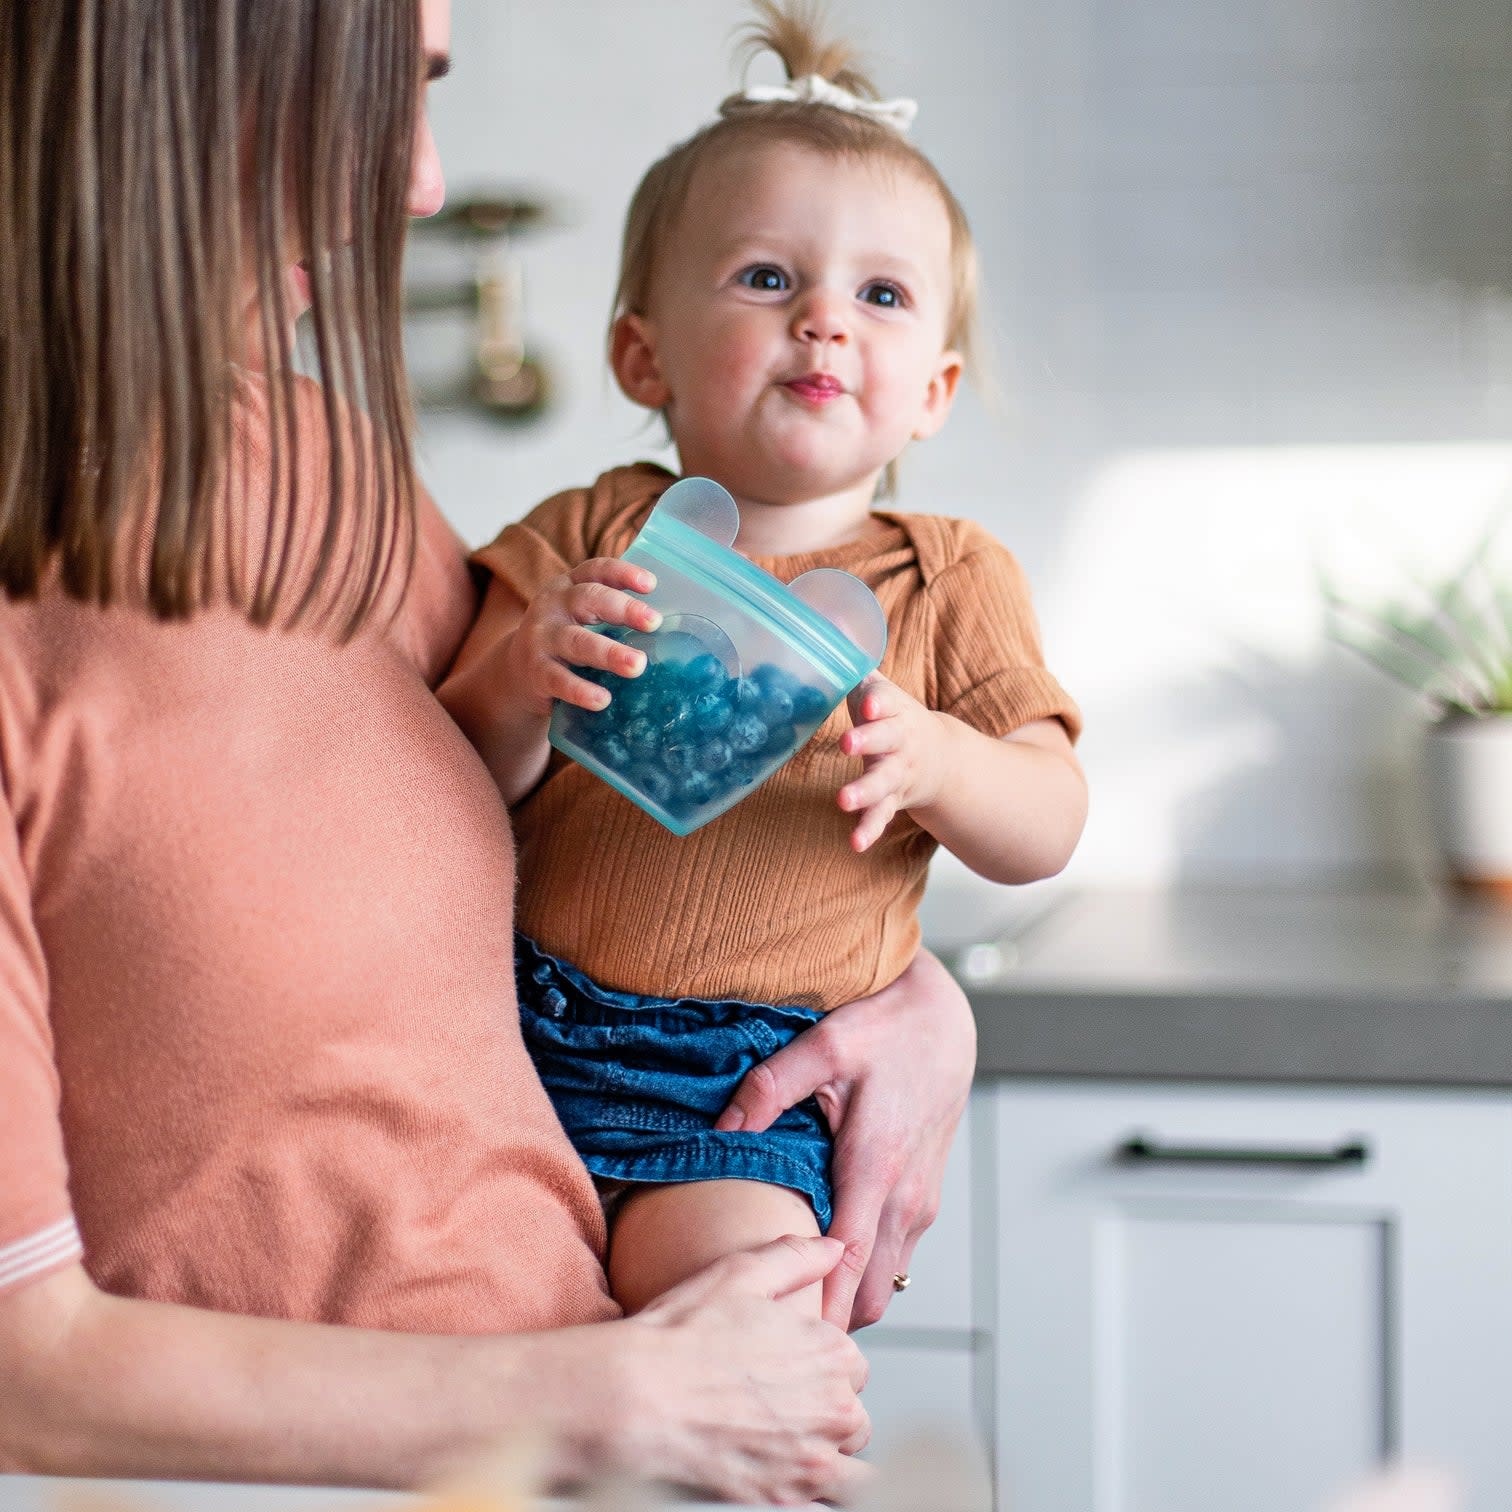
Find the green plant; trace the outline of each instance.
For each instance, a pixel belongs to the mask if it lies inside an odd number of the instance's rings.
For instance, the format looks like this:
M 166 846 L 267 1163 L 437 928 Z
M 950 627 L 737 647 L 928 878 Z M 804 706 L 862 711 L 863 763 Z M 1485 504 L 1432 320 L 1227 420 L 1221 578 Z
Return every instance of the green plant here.
M 1344 591 L 1326 576 L 1322 584 L 1330 638 L 1365 657 L 1383 672 L 1423 697 L 1436 717 L 1466 716 L 1481 717 L 1512 713 L 1512 564 L 1503 553 L 1502 523 L 1499 519 L 1482 537 L 1459 570 L 1436 582 L 1403 566 L 1401 588 L 1389 596 L 1368 602 Z

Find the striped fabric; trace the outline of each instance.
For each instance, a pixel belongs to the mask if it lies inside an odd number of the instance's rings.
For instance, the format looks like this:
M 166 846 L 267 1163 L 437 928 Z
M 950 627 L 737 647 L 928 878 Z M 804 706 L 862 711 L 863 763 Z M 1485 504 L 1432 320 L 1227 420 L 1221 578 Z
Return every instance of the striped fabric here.
M 75 1221 L 70 1216 L 26 1237 L 0 1247 L 0 1290 L 82 1256 L 83 1247 Z
M 831 1009 L 887 986 L 908 966 L 921 943 L 917 910 L 935 840 L 904 813 L 864 857 L 849 845 L 855 815 L 839 810 L 834 794 L 862 768 L 839 747 L 851 717 L 842 703 L 809 743 L 764 785 L 694 835 L 676 837 L 583 767 L 553 753 L 543 781 L 513 810 L 521 883 L 517 928 L 603 985 L 654 996 L 730 999 Z M 979 525 L 940 516 L 875 512 L 869 528 L 850 542 L 803 554 L 751 559 L 784 582 L 819 567 L 857 574 L 873 589 L 887 617 L 889 640 L 881 672 L 921 702 L 996 738 L 1040 719 L 1059 718 L 1073 738 L 1082 724 L 1076 706 L 1045 665 L 1027 583 L 1015 558 Z M 622 555 L 673 477 L 644 464 L 605 473 L 592 487 L 557 494 L 473 557 L 522 602 L 529 602 L 546 582 L 592 557 Z M 654 879 L 654 904 L 646 904 L 648 879 Z

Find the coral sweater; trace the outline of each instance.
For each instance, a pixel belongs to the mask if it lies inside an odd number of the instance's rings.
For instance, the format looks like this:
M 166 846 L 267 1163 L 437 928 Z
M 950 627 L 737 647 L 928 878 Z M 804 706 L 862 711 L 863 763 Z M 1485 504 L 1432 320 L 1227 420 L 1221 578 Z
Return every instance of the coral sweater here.
M 516 1331 L 612 1317 L 602 1273 L 603 1220 L 588 1178 L 564 1137 L 520 1042 L 512 974 L 513 849 L 508 818 L 483 766 L 433 697 L 476 607 L 460 544 L 428 499 L 421 502 L 419 560 L 400 612 L 342 647 L 311 632 L 257 629 L 231 610 L 211 608 L 187 623 L 162 623 L 133 608 L 98 610 L 48 588 L 34 603 L 0 602 L 0 1290 L 25 1284 L 79 1258 L 104 1290 L 258 1315 L 434 1332 Z M 318 423 L 314 389 L 302 391 L 301 424 Z M 309 490 L 319 488 L 314 445 L 305 449 Z

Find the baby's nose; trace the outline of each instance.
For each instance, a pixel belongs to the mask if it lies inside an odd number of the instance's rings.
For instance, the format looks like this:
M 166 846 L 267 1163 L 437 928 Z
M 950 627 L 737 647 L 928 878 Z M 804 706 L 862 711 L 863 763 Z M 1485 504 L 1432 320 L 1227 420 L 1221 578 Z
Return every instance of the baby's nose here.
M 846 321 L 847 303 L 844 298 L 829 290 L 815 288 L 801 301 L 795 313 L 794 333 L 800 340 L 824 343 L 831 342 L 844 343 L 849 335 Z

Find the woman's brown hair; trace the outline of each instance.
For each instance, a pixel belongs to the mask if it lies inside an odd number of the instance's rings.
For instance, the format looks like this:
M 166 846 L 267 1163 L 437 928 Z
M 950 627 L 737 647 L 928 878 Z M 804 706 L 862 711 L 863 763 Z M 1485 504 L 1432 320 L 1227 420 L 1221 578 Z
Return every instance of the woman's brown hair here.
M 220 592 L 257 623 L 294 623 L 313 609 L 349 636 L 372 611 L 393 569 L 413 554 L 412 420 L 400 338 L 400 270 L 421 63 L 416 0 L 8 0 L 0 9 L 0 587 L 13 596 L 32 596 L 55 565 L 67 593 L 102 604 L 138 595 L 161 617 L 188 616 Z M 317 447 L 329 484 L 307 553 L 294 528 L 301 441 L 286 273 L 302 257 L 312 274 L 312 359 L 323 382 L 324 432 Z M 250 559 L 232 544 L 247 541 L 244 444 L 233 418 L 246 342 L 248 272 L 255 284 L 253 339 L 267 368 L 268 522 Z

